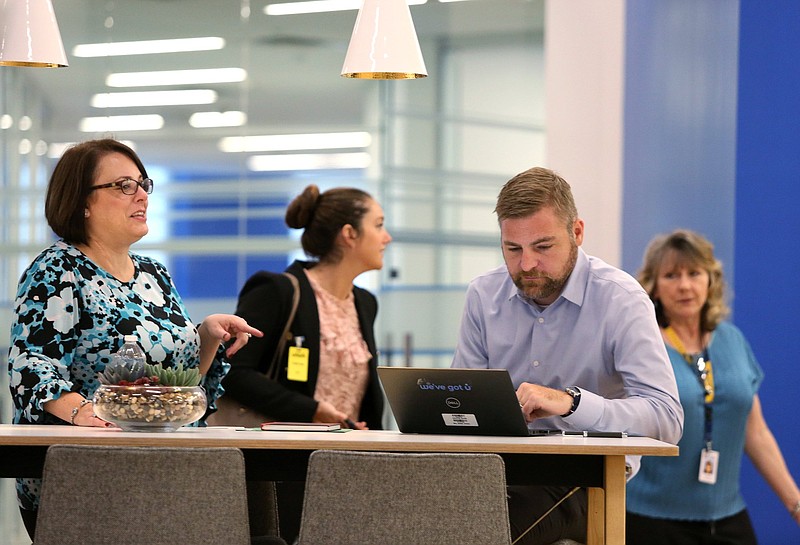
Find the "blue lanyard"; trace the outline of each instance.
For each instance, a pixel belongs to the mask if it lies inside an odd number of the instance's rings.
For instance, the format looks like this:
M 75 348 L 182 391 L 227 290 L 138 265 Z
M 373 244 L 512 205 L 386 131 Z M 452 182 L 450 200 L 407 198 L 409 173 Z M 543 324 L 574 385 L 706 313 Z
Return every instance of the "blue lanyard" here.
M 665 330 L 665 333 L 674 346 L 681 354 L 683 358 L 695 373 L 704 392 L 704 442 L 709 451 L 712 447 L 713 408 L 712 404 L 715 395 L 715 391 L 713 371 L 707 348 L 704 348 L 702 354 L 695 356 L 687 353 L 683 344 L 674 329 L 668 326 Z
M 714 389 L 713 376 L 711 373 L 711 362 L 706 348 L 704 349 L 703 354 L 699 356 L 694 367 L 697 373 L 698 378 L 704 389 L 704 442 L 709 451 L 712 447 L 712 434 L 713 408 L 712 404 L 714 397 Z M 712 377 L 709 381 L 708 377 Z

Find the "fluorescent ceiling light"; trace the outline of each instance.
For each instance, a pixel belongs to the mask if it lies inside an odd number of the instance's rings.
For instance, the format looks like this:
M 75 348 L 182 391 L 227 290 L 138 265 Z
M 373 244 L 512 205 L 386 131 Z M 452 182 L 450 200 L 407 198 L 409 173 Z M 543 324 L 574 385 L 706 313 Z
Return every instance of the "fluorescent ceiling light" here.
M 311 0 L 298 2 L 269 4 L 265 6 L 264 11 L 267 15 L 288 15 L 353 10 L 357 10 L 363 5 L 363 0 Z M 425 4 L 428 0 L 407 0 L 408 5 L 418 5 Z
M 87 117 L 82 119 L 79 125 L 80 132 L 88 132 L 109 133 L 125 131 L 152 130 L 157 130 L 162 128 L 164 124 L 164 120 L 162 116 L 157 114 L 150 114 L 146 115 L 115 116 L 93 117 Z
M 221 138 L 219 145 L 219 149 L 224 152 L 254 152 L 327 149 L 366 148 L 371 144 L 371 136 L 369 132 L 342 132 L 338 133 L 322 133 L 300 134 L 271 135 Z
M 339 11 L 360 9 L 359 8 L 363 0 L 309 0 L 311 1 L 300 2 L 269 4 L 265 6 L 264 11 L 268 15 L 287 15 Z
M 248 162 L 248 168 L 253 171 L 281 171 L 335 169 L 360 169 L 367 168 L 371 161 L 369 153 L 362 152 L 354 153 L 328 154 L 302 154 L 280 155 L 264 155 L 249 157 Z
M 66 149 L 76 144 L 75 142 L 67 142 L 63 143 L 51 143 L 48 148 L 47 157 L 56 159 L 60 157 Z
M 241 68 L 218 68 L 212 69 L 178 70 L 118 73 L 113 73 L 107 76 L 106 85 L 110 87 L 143 87 L 173 85 L 207 84 L 241 82 L 247 78 L 247 71 Z
M 78 57 L 103 57 L 183 52 L 217 50 L 225 48 L 225 40 L 220 37 L 201 37 L 197 38 L 173 39 L 100 43 L 94 44 L 80 44 L 75 46 L 72 51 L 72 55 Z
M 97 108 L 153 106 L 205 104 L 216 103 L 218 95 L 215 91 L 204 89 L 193 90 L 148 91 L 142 92 L 126 92 L 94 94 L 91 100 L 91 106 Z
M 50 143 L 48 147 L 47 155 L 49 158 L 56 159 L 60 158 L 67 149 L 77 144 L 79 142 L 61 142 L 57 143 Z M 134 142 L 129 140 L 117 140 L 126 145 L 135 151 L 136 150 L 136 146 Z
M 192 127 L 199 128 L 224 127 L 232 127 L 245 125 L 247 121 L 247 116 L 244 112 L 238 111 L 227 111 L 225 112 L 196 112 L 190 116 L 189 123 Z

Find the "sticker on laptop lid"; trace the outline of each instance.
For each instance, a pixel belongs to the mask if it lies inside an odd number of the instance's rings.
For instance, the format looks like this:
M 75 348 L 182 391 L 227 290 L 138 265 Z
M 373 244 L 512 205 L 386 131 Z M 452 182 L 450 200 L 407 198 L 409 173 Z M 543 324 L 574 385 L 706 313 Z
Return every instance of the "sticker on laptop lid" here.
M 474 414 L 460 414 L 442 413 L 442 417 L 446 426 L 474 427 L 478 427 L 478 423 Z

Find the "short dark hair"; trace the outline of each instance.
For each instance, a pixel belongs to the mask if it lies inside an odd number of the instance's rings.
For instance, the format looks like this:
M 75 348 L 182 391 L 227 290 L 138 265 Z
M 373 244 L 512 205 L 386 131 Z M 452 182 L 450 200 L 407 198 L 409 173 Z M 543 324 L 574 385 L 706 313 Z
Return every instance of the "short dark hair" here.
M 374 200 L 368 193 L 359 189 L 346 187 L 333 188 L 321 193 L 316 185 L 311 184 L 289 204 L 285 216 L 285 221 L 290 228 L 304 229 L 301 239 L 302 248 L 308 256 L 316 258 L 321 261 L 338 262 L 342 256 L 341 249 L 336 246 L 336 239 L 343 227 L 349 224 L 360 234 L 363 218 L 369 209 L 369 201 Z
M 113 139 L 99 139 L 79 143 L 67 149 L 57 163 L 49 180 L 45 203 L 45 216 L 49 225 L 56 235 L 72 244 L 87 244 L 85 213 L 86 204 L 100 160 L 105 156 L 112 153 L 119 153 L 129 158 L 135 163 L 143 177 L 148 177 L 145 168 L 138 156 L 130 147 Z
M 553 171 L 542 167 L 534 167 L 516 175 L 504 185 L 498 196 L 495 211 L 499 222 L 511 218 L 522 218 L 533 214 L 547 206 L 552 206 L 558 217 L 563 220 L 570 231 L 578 216 L 576 207 L 570 186 L 564 179 Z

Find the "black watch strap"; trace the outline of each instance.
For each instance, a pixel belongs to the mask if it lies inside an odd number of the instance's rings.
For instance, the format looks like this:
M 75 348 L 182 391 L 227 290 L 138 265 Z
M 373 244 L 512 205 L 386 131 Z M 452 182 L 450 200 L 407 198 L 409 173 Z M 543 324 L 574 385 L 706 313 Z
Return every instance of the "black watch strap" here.
M 563 417 L 567 417 L 573 414 L 577 409 L 579 405 L 581 396 L 581 390 L 575 386 L 565 387 L 564 391 L 572 397 L 572 404 L 568 412 L 560 416 Z

